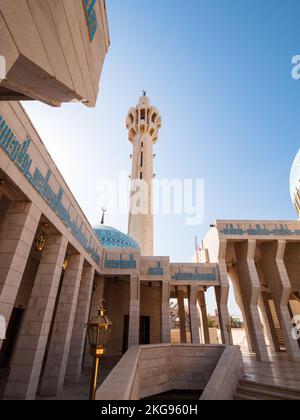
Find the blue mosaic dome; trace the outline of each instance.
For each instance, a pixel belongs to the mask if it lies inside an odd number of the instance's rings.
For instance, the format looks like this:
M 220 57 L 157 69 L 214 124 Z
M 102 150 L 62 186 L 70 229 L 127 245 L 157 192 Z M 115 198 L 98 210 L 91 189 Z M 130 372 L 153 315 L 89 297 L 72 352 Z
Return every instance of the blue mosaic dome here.
M 102 226 L 94 229 L 96 235 L 100 242 L 104 248 L 123 248 L 140 249 L 140 248 L 137 242 L 129 236 L 114 228 L 106 226 Z

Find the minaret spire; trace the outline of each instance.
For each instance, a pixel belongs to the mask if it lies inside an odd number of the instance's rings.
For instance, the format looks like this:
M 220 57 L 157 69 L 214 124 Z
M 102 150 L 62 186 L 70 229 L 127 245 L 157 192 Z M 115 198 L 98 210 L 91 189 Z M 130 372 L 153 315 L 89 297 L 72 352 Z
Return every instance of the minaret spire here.
M 131 180 L 132 184 L 138 180 L 140 180 L 147 185 L 147 194 L 141 199 L 145 201 L 140 204 L 141 209 L 148 209 L 139 214 L 132 211 L 133 205 L 133 197 L 130 198 L 130 204 L 129 225 L 128 232 L 131 237 L 137 241 L 141 248 L 141 252 L 143 256 L 153 256 L 153 222 L 152 199 L 153 163 L 153 145 L 157 142 L 159 130 L 161 127 L 161 118 L 158 109 L 152 106 L 145 90 L 143 90 L 143 94 L 140 98 L 137 106 L 129 110 L 126 120 L 126 127 L 129 132 L 129 141 L 133 144 L 132 167 Z

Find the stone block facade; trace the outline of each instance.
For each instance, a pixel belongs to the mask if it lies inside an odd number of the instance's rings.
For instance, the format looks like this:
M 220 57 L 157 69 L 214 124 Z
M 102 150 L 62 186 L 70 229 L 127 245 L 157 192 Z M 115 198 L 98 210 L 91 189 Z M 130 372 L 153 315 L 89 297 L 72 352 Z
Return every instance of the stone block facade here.
M 95 106 L 99 88 L 99 82 L 105 57 L 108 51 L 110 43 L 105 1 L 99 0 L 90 2 L 66 0 L 56 1 L 23 0 L 19 1 L 10 1 L 0 0 L 0 55 L 4 57 L 6 65 L 6 78 L 0 82 L 0 100 L 4 101 L 15 100 L 38 100 L 57 107 L 62 103 L 75 101 L 82 102 L 89 106 Z

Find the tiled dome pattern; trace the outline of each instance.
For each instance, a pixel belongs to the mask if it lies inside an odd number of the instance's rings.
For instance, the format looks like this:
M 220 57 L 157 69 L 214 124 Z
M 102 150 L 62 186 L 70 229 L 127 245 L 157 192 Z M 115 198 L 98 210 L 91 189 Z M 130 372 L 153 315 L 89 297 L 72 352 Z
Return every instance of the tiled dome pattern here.
M 104 226 L 100 227 L 94 229 L 96 235 L 103 247 L 111 249 L 114 248 L 123 248 L 140 249 L 140 248 L 136 241 L 129 236 L 123 233 L 118 230 L 111 227 Z

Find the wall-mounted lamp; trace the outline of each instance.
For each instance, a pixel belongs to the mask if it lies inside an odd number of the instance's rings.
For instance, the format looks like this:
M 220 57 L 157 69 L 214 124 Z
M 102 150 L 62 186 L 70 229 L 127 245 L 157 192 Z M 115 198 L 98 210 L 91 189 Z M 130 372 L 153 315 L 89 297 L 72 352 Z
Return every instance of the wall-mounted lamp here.
M 40 253 L 42 253 L 45 247 L 46 240 L 45 237 L 45 233 L 44 235 L 43 231 L 36 241 L 36 251 Z
M 42 253 L 44 250 L 46 242 L 46 238 L 47 236 L 46 231 L 49 227 L 49 226 L 46 222 L 43 226 L 43 230 L 42 230 L 40 235 L 39 236 L 36 241 L 36 251 L 40 253 Z
M 63 271 L 66 271 L 68 267 L 69 263 L 68 257 L 66 257 L 63 263 Z

